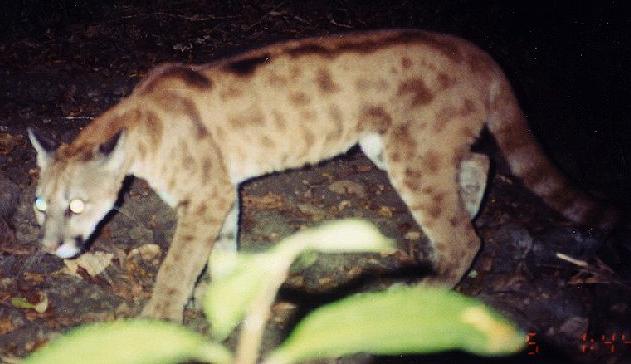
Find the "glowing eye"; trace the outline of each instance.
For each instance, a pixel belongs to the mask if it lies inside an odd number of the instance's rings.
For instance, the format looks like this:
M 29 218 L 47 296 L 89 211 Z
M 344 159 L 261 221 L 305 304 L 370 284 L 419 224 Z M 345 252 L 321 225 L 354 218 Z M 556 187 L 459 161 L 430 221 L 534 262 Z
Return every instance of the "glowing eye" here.
M 78 199 L 75 199 L 70 201 L 69 206 L 70 211 L 71 211 L 76 214 L 80 214 L 84 210 L 85 206 L 84 202 L 82 200 Z
M 46 200 L 42 197 L 37 197 L 35 200 L 35 207 L 38 211 L 45 212 L 47 208 Z

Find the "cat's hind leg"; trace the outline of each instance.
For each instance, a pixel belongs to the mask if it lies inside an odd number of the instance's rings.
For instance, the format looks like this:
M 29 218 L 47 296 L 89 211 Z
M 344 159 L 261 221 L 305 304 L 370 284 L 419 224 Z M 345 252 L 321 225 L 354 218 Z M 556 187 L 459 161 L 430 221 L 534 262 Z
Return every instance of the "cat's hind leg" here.
M 408 136 L 412 134 L 407 130 L 395 130 L 384 136 L 384 159 L 388 168 L 387 172 L 392 184 L 408 207 L 412 215 L 430 240 L 432 249 L 431 258 L 436 275 L 425 280 L 429 284 L 441 284 L 451 287 L 458 283 L 469 268 L 480 247 L 480 241 L 471 223 L 471 219 L 479 204 L 482 194 L 473 200 L 475 208 L 468 211 L 461 197 L 460 175 L 461 161 L 471 159 L 464 140 L 460 145 L 441 143 L 430 140 L 414 140 Z M 406 129 L 405 125 L 400 128 Z

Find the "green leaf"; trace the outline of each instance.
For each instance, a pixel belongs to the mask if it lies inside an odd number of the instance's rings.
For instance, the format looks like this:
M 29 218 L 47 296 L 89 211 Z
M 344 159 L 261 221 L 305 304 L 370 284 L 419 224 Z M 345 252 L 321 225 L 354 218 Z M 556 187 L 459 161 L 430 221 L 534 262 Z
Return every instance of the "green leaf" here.
M 203 299 L 203 305 L 206 316 L 211 325 L 213 336 L 218 341 L 223 341 L 239 323 L 245 314 L 250 304 L 263 288 L 265 289 L 269 271 L 278 259 L 277 257 L 265 254 L 257 255 L 250 255 L 240 254 L 235 268 L 232 272 L 212 281 Z
M 27 364 L 41 364 L 60 363 L 69 364 L 78 363 L 104 364 L 119 363 L 131 364 L 142 363 L 174 363 L 188 359 L 199 359 L 219 363 L 227 363 L 232 360 L 231 355 L 225 348 L 217 344 L 207 343 L 203 336 L 175 324 L 158 321 L 134 320 L 92 324 L 77 328 L 56 339 L 40 350 L 34 353 L 22 363 Z
M 309 249 L 327 253 L 356 252 L 377 252 L 381 253 L 393 250 L 394 245 L 393 240 L 387 238 L 379 231 L 377 227 L 368 221 L 356 219 L 345 219 L 347 220 L 331 221 L 323 224 L 315 228 L 303 230 L 283 240 L 274 250 L 283 250 L 298 246 L 300 247 L 301 251 Z
M 380 252 L 391 250 L 393 245 L 392 240 L 385 238 L 374 225 L 366 221 L 351 219 L 326 223 L 314 228 L 303 230 L 284 239 L 267 253 L 255 254 L 221 255 L 221 252 L 214 252 L 209 264 L 226 265 L 218 269 L 221 273 L 214 277 L 204 298 L 204 311 L 208 319 L 212 324 L 213 337 L 220 341 L 224 340 L 243 318 L 256 297 L 270 290 L 276 290 L 288 272 L 290 264 L 295 260 L 297 256 L 307 250 L 317 250 L 327 252 L 360 251 L 371 252 Z
M 384 292 L 359 294 L 319 308 L 306 317 L 296 328 L 287 340 L 268 358 L 267 363 L 286 363 L 313 358 L 334 357 L 361 352 L 380 354 L 425 353 L 459 349 L 480 354 L 492 355 L 518 351 L 524 345 L 523 334 L 512 325 L 479 302 L 448 290 L 418 287 L 397 287 Z

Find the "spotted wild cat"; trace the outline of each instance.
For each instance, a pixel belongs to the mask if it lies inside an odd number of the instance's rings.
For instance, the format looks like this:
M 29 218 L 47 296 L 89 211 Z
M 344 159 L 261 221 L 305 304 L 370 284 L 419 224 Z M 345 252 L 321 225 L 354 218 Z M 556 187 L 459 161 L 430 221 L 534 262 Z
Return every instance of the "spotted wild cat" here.
M 458 180 L 470 169 L 478 168 L 470 148 L 484 126 L 493 134 L 513 173 L 554 209 L 573 221 L 605 226 L 612 222 L 611 210 L 602 210 L 590 197 L 572 188 L 541 152 L 504 74 L 487 54 L 466 41 L 451 36 L 412 30 L 386 30 L 286 41 L 202 65 L 165 64 L 154 69 L 126 98 L 87 125 L 73 142 L 56 148 L 29 129 L 41 172 L 34 209 L 44 230 L 43 248 L 65 259 L 78 253 L 98 223 L 111 208 L 126 174 L 144 178 L 169 206 L 177 210 L 178 221 L 173 241 L 158 274 L 152 297 L 142 313 L 147 316 L 181 321 L 182 308 L 217 239 L 230 243 L 237 229 L 237 184 L 255 176 L 310 164 L 338 155 L 357 143 L 376 165 L 387 172 L 390 181 L 432 243 L 434 275 L 426 280 L 454 286 L 466 272 L 481 245 L 469 219 L 474 212 L 465 210 Z

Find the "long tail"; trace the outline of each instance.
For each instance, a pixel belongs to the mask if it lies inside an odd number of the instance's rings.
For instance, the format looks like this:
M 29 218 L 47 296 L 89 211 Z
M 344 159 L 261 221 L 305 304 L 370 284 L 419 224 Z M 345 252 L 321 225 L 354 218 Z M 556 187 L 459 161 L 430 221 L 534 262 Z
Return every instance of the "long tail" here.
M 618 211 L 614 208 L 573 187 L 569 180 L 547 159 L 528 126 L 526 119 L 519 106 L 517 100 L 507 79 L 502 74 L 496 88 L 491 93 L 490 113 L 488 125 L 508 163 L 513 174 L 521 178 L 524 184 L 536 194 L 542 198 L 546 203 L 565 217 L 577 223 L 598 227 L 607 230 L 611 228 L 618 221 Z

